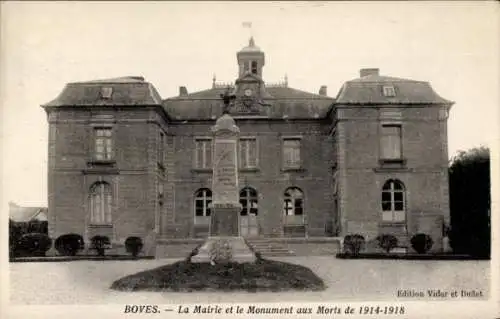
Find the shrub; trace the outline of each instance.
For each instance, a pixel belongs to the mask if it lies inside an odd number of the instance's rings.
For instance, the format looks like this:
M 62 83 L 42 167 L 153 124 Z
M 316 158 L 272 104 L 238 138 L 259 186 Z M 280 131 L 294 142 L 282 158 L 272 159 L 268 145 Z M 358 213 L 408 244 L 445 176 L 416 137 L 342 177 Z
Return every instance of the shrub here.
M 411 238 L 411 244 L 413 248 L 416 252 L 420 254 L 424 254 L 430 250 L 433 244 L 433 240 L 432 239 L 429 235 L 422 233 L 418 233 Z
M 347 235 L 344 237 L 343 248 L 344 252 L 354 255 L 358 255 L 365 243 L 365 239 L 362 235 L 358 234 L 349 234 L 351 235 Z
M 137 256 L 142 249 L 143 247 L 143 243 L 141 238 L 139 237 L 131 236 L 126 239 L 125 242 L 126 251 L 132 255 L 133 257 L 137 257 Z
M 377 237 L 377 239 L 379 246 L 380 247 L 386 251 L 386 253 L 388 253 L 398 245 L 398 240 L 394 235 L 386 234 L 382 234 Z
M 45 256 L 46 253 L 50 248 L 52 244 L 52 241 L 47 234 L 39 233 L 30 233 L 28 234 L 22 235 L 17 244 L 16 250 L 23 255 L 30 256 Z
M 54 245 L 56 249 L 60 255 L 69 256 L 75 256 L 79 250 L 83 250 L 84 246 L 84 241 L 82 236 L 77 234 L 66 234 L 59 236 L 56 240 Z
M 89 248 L 96 250 L 98 256 L 104 256 L 105 254 L 105 249 L 111 248 L 110 247 L 110 239 L 106 236 L 98 235 L 91 237 L 91 247 Z
M 17 256 L 18 252 L 18 244 L 20 239 L 22 235 L 20 228 L 16 225 L 9 219 L 9 257 L 13 257 Z

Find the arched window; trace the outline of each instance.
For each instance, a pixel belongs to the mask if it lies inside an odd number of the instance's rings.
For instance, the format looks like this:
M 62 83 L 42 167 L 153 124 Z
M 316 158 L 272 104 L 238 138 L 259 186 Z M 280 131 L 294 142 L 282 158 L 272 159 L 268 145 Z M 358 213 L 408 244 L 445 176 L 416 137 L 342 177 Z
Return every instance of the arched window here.
M 240 197 L 240 203 L 242 207 L 240 214 L 242 216 L 252 215 L 257 216 L 258 214 L 258 195 L 256 190 L 250 187 L 246 187 L 241 190 L 239 195 Z
M 290 187 L 285 190 L 284 197 L 284 215 L 289 216 L 299 215 L 302 216 L 303 214 L 303 192 L 299 188 L 295 187 Z
M 251 61 L 251 73 L 254 74 L 258 74 L 258 65 L 257 61 Z
M 212 192 L 210 189 L 206 188 L 202 188 L 202 189 L 197 190 L 195 194 L 195 216 L 200 217 L 207 217 L 211 215 L 211 210 L 208 205 L 212 202 Z
M 111 217 L 112 195 L 111 188 L 109 184 L 104 182 L 100 182 L 93 184 L 90 190 L 90 206 L 91 210 L 90 223 L 93 224 L 111 224 L 112 219 Z
M 405 188 L 403 183 L 397 180 L 389 180 L 383 185 L 382 194 L 382 220 L 390 222 L 401 222 L 405 221 L 406 217 L 405 209 L 406 205 L 405 200 Z

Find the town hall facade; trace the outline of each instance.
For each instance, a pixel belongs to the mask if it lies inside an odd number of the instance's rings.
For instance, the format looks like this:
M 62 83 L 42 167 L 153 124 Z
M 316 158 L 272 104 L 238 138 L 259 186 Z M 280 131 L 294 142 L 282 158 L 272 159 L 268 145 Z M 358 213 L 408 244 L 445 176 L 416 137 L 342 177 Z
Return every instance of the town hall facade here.
M 449 224 L 447 121 L 452 102 L 440 97 L 427 82 L 403 79 L 381 75 L 378 69 L 362 69 L 358 78 L 345 82 L 334 99 L 328 96 L 326 87 L 322 86 L 316 94 L 290 88 L 287 82 L 272 84 L 264 82 L 265 55 L 251 38 L 246 47 L 237 52 L 238 74 L 233 84 L 219 84 L 214 80 L 210 88 L 192 94 L 182 85 L 177 97 L 163 99 L 152 84 L 141 77 L 128 77 L 67 84 L 59 96 L 43 106 L 48 116 L 49 129 L 48 162 L 48 209 L 49 235 L 53 238 L 69 233 L 81 234 L 87 240 L 95 235 L 106 235 L 118 246 L 129 236 L 139 236 L 145 241 L 145 254 L 163 256 L 167 250 L 159 247 L 175 242 L 192 243 L 207 237 L 210 223 L 212 194 L 212 161 L 213 137 L 210 129 L 224 110 L 221 95 L 228 92 L 236 97 L 228 110 L 241 131 L 238 151 L 240 199 L 240 234 L 249 240 L 263 238 L 304 240 L 336 238 L 355 233 L 361 234 L 369 239 L 381 234 L 394 234 L 403 246 L 409 246 L 408 241 L 414 233 L 423 232 L 433 236 L 435 250 L 439 250 L 444 227 Z

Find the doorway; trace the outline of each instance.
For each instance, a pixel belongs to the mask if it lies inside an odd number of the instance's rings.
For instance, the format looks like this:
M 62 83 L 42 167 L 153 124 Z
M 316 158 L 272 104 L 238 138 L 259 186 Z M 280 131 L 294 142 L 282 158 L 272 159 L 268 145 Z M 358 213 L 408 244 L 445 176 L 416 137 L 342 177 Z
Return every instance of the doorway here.
M 244 187 L 240 192 L 240 203 L 242 207 L 240 213 L 240 235 L 244 237 L 257 237 L 259 234 L 258 204 L 258 196 L 257 192 L 254 188 L 248 187 Z

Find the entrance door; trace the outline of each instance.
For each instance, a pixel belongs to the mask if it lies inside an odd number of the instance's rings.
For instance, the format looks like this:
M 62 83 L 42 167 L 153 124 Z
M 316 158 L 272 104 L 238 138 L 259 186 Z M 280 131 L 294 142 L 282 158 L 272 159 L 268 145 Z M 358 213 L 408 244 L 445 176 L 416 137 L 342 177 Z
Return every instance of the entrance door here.
M 256 215 L 249 215 L 245 216 L 240 216 L 240 228 L 241 236 L 246 237 L 257 237 L 259 234 L 258 220 L 258 216 Z
M 246 237 L 255 237 L 259 235 L 258 210 L 258 202 L 257 191 L 250 187 L 244 187 L 240 192 L 240 203 L 242 207 L 240 214 L 240 232 L 241 236 Z

